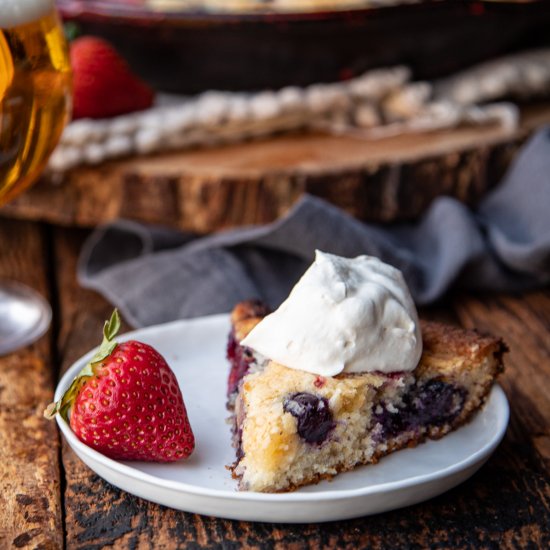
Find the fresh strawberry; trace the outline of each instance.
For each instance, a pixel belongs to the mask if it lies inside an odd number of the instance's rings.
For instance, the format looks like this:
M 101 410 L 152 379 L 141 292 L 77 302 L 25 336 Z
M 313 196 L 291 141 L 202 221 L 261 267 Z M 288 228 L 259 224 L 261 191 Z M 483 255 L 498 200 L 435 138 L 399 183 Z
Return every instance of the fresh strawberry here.
M 53 418 L 58 412 L 66 421 L 70 412 L 70 426 L 79 439 L 102 454 L 115 459 L 166 462 L 174 461 L 188 457 L 194 449 L 194 439 L 177 379 L 163 357 L 149 345 L 136 341 L 129 341 L 119 344 L 113 340 L 120 327 L 120 319 L 116 310 L 105 324 L 103 341 L 98 351 L 91 360 L 80 372 L 60 400 L 50 405 L 45 412 L 46 418 Z
M 148 108 L 152 105 L 154 96 L 153 92 L 147 85 L 131 72 L 130 68 L 126 62 L 109 43 L 102 39 L 91 36 L 85 36 L 72 41 L 70 48 L 70 56 L 73 73 L 73 118 L 105 118 Z

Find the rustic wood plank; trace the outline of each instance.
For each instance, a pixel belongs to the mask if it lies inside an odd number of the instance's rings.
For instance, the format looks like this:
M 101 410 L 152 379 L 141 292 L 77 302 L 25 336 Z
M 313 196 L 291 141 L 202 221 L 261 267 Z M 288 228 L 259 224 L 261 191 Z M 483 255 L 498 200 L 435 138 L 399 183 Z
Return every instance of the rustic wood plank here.
M 548 467 L 543 460 L 546 443 L 540 437 L 548 434 L 548 401 L 542 401 L 546 380 L 538 374 L 539 389 L 534 389 L 535 380 L 524 386 L 522 373 L 534 373 L 548 354 L 547 332 L 550 315 L 550 292 L 542 292 L 513 297 L 463 297 L 423 311 L 427 317 L 452 321 L 505 335 L 512 349 L 503 385 L 513 401 L 513 425 L 506 439 L 486 465 L 471 479 L 455 489 L 428 502 L 377 516 L 327 524 L 289 525 L 255 524 L 217 519 L 174 511 L 145 501 L 117 489 L 100 479 L 82 464 L 67 446 L 63 446 L 63 461 L 66 473 L 67 545 L 72 548 L 98 548 L 109 545 L 124 548 L 274 548 L 279 549 L 350 548 L 498 547 L 509 548 L 547 547 L 550 543 L 550 497 Z M 56 258 L 59 266 L 62 320 L 60 344 L 64 367 L 97 343 L 99 330 L 111 307 L 94 293 L 78 288 L 74 279 L 76 257 L 84 235 L 60 230 L 56 236 Z M 521 351 L 526 342 L 537 350 Z
M 498 465 L 503 467 L 502 480 L 506 479 L 506 485 L 513 488 L 500 490 L 509 500 L 510 509 L 507 514 L 513 514 L 517 520 L 502 528 L 501 537 L 506 544 L 524 547 L 529 545 L 542 548 L 550 546 L 550 401 L 548 397 L 550 373 L 550 293 L 548 290 L 517 295 L 488 295 L 480 299 L 458 297 L 455 301 L 455 310 L 464 326 L 503 336 L 510 349 L 506 359 L 506 369 L 500 381 L 509 399 L 511 410 L 510 424 L 504 441 L 497 454 Z M 518 528 L 520 521 L 525 522 L 520 532 Z
M 489 297 L 483 301 L 458 299 L 456 303 L 456 311 L 465 326 L 472 326 L 484 331 L 503 335 L 510 349 L 506 364 L 507 368 L 501 382 L 511 402 L 512 410 L 508 440 L 515 445 L 529 446 L 534 451 L 533 456 L 545 461 L 550 470 L 550 401 L 548 397 L 550 374 L 550 292 L 535 292 L 518 297 L 502 295 Z M 550 485 L 548 495 L 550 499 Z
M 53 376 L 52 353 L 49 333 L 36 343 L 0 359 L 0 511 L 0 548 L 63 548 L 63 524 L 60 491 L 59 439 L 55 425 L 45 420 L 41 413 L 53 397 Z M 41 226 L 32 223 L 1 220 L 0 225 L 0 277 L 13 278 L 33 287 L 47 297 L 49 293 L 48 274 L 47 242 Z
M 446 193 L 468 203 L 474 203 L 499 180 L 520 146 L 533 129 L 550 122 L 550 104 L 525 107 L 520 130 L 510 133 L 498 127 L 460 128 L 416 135 L 408 134 L 372 141 L 349 136 L 317 135 L 288 135 L 242 144 L 127 159 L 103 164 L 97 167 L 80 167 L 70 172 L 60 181 L 47 178 L 3 209 L 3 215 L 29 219 L 40 219 L 63 225 L 89 227 L 121 217 L 162 224 L 200 233 L 206 233 L 228 227 L 269 222 L 284 214 L 304 192 L 324 198 L 362 220 L 385 222 L 417 218 L 436 197 Z

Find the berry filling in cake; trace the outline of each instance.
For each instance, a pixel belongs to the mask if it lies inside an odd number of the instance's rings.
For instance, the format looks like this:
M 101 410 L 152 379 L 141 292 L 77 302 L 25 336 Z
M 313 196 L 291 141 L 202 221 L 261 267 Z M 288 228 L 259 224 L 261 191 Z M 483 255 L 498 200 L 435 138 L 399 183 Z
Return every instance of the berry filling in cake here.
M 228 340 L 226 351 L 226 356 L 230 364 L 230 370 L 227 393 L 228 399 L 228 406 L 231 408 L 234 404 L 237 393 L 240 380 L 258 365 L 257 357 L 249 348 L 240 345 L 240 341 L 258 321 L 270 313 L 269 307 L 259 300 L 248 300 L 239 303 L 233 310 L 231 318 L 232 326 Z
M 252 365 L 255 364 L 255 359 L 253 353 L 250 349 L 239 345 L 235 337 L 234 331 L 232 329 L 228 341 L 226 355 L 231 364 L 231 368 L 228 383 L 228 391 L 227 389 L 228 398 L 234 398 L 236 394 L 240 380 L 248 373 Z
M 307 392 L 299 392 L 301 393 L 292 394 L 284 398 L 283 403 L 283 410 L 293 416 L 296 420 L 297 433 L 300 438 L 306 442 L 312 444 L 319 444 L 323 443 L 334 429 L 336 425 L 333 419 L 333 415 L 327 399 Z
M 403 397 L 403 403 L 394 408 L 390 404 L 383 402 L 376 406 L 373 415 L 373 424 L 380 426 L 380 438 L 395 437 L 404 432 L 417 431 L 426 425 L 439 426 L 451 423 L 462 411 L 467 395 L 467 389 L 435 379 L 431 379 L 424 384 L 413 386 Z

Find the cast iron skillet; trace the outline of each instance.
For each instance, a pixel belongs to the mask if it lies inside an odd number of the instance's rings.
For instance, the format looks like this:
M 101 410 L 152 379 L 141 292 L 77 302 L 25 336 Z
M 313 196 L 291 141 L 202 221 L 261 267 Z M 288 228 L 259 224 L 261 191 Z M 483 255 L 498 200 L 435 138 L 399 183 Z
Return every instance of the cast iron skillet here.
M 527 48 L 550 45 L 550 2 L 538 1 L 527 3 L 469 0 L 426 0 L 411 4 L 348 10 L 299 13 L 214 13 L 203 11 L 181 11 L 159 12 L 148 9 L 142 0 L 56 0 L 64 19 L 77 22 L 83 33 L 100 35 L 112 41 L 135 70 L 159 90 L 183 93 L 194 93 L 209 89 L 252 90 L 335 81 L 349 78 L 375 67 L 405 64 L 413 69 L 415 78 L 436 78 L 498 55 Z

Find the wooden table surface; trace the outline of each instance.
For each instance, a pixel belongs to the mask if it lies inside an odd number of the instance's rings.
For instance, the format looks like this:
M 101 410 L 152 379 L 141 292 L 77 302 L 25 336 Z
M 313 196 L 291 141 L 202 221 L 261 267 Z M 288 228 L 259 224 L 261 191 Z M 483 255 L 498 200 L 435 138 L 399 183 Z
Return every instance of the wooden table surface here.
M 0 276 L 17 279 L 41 291 L 52 302 L 54 317 L 50 332 L 38 342 L 0 360 L 0 548 L 99 548 L 110 545 L 119 548 L 313 548 L 501 548 L 550 548 L 550 337 L 550 294 L 547 290 L 515 295 L 501 294 L 455 294 L 438 306 L 420 312 L 425 316 L 441 319 L 503 336 L 511 349 L 501 383 L 511 403 L 511 420 L 505 439 L 487 464 L 467 482 L 443 495 L 422 504 L 376 516 L 326 524 L 280 525 L 231 521 L 174 511 L 141 499 L 114 488 L 88 469 L 60 438 L 55 423 L 44 420 L 41 413 L 52 397 L 57 378 L 74 360 L 98 343 L 99 331 L 112 306 L 96 294 L 79 288 L 75 278 L 76 258 L 87 232 L 28 222 L 0 219 Z

